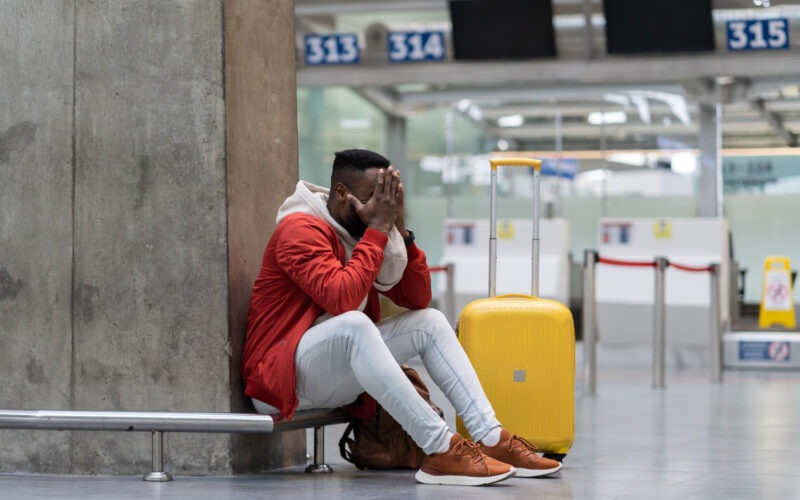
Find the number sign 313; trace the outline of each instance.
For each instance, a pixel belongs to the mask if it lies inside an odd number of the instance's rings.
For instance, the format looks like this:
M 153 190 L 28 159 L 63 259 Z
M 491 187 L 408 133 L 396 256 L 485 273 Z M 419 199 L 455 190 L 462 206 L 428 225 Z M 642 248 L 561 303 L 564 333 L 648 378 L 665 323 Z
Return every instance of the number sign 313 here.
M 359 62 L 359 51 L 357 34 L 334 34 L 332 35 L 307 35 L 305 38 L 305 55 L 306 63 L 310 65 L 335 64 L 353 64 Z

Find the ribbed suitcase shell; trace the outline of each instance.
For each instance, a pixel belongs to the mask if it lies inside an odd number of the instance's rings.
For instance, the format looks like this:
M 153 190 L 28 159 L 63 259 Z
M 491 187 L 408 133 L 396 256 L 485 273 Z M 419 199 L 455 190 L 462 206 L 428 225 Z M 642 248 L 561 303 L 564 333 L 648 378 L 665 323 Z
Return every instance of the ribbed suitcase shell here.
M 514 434 L 520 435 L 538 447 L 541 452 L 565 455 L 574 441 L 574 394 L 575 348 L 574 324 L 570 310 L 560 302 L 523 295 L 502 295 L 470 302 L 461 312 L 458 330 L 459 338 L 502 425 Z M 459 418 L 458 429 L 463 435 L 468 435 Z

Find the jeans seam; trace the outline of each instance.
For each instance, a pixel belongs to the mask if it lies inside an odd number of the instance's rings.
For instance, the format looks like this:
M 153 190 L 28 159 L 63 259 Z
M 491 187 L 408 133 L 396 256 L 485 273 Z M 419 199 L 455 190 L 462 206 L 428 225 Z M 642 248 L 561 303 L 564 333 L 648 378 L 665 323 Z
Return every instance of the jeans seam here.
M 476 409 L 476 412 L 480 417 L 481 424 L 485 427 L 492 425 L 490 421 L 482 411 L 478 411 L 478 406 L 476 402 L 468 388 L 460 377 L 456 376 L 457 383 L 461 386 L 467 396 L 469 403 L 467 409 L 471 407 Z M 438 345 L 433 334 L 427 331 L 418 328 L 416 331 L 423 333 L 432 339 L 431 343 L 450 370 L 452 374 L 457 374 L 457 373 L 453 366 Z

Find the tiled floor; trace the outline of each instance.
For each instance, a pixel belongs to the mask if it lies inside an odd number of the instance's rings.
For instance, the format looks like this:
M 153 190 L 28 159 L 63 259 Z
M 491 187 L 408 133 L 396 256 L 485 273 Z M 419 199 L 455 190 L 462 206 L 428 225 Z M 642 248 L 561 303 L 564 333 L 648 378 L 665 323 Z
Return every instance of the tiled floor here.
M 452 498 L 487 498 L 688 499 L 800 499 L 800 372 L 726 372 L 724 384 L 711 384 L 705 370 L 669 370 L 666 390 L 651 390 L 649 369 L 601 369 L 596 398 L 582 397 L 578 388 L 576 410 L 576 441 L 558 477 L 539 479 L 514 479 L 489 487 L 474 488 L 417 485 L 411 472 L 361 472 L 338 459 L 335 445 L 342 428 L 331 428 L 327 434 L 328 455 L 336 473 L 322 477 L 305 475 L 300 467 L 254 476 L 222 477 L 178 477 L 171 483 L 144 483 L 137 477 L 70 477 L 6 474 L 0 476 L 0 499 L 146 499 L 347 498 L 351 499 Z

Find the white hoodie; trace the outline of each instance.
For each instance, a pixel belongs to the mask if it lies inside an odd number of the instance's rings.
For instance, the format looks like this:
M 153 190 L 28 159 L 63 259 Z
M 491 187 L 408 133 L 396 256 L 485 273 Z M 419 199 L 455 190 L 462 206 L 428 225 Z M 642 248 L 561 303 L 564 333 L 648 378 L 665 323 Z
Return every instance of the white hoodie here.
M 330 215 L 327 205 L 330 190 L 301 180 L 296 187 L 295 193 L 285 200 L 279 209 L 276 221 L 279 222 L 288 215 L 294 213 L 302 213 L 311 215 L 321 218 L 334 228 L 346 251 L 346 259 L 349 260 L 357 240 Z M 392 288 L 400 281 L 407 263 L 407 253 L 402 234 L 393 226 L 389 234 L 389 239 L 384 249 L 384 259 L 374 285 L 379 291 L 386 291 Z

